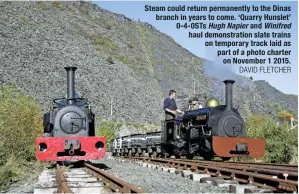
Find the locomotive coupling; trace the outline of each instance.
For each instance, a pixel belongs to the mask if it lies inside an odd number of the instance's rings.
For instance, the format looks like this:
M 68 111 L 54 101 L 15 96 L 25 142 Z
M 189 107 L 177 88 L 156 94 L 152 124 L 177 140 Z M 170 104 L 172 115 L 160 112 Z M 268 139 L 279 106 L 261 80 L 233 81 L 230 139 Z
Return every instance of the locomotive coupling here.
M 70 150 L 69 151 L 69 155 L 71 155 L 71 157 L 74 153 L 74 150 L 72 149 Z
M 78 140 L 65 140 L 64 143 L 64 149 L 67 150 L 75 150 L 80 149 L 80 141 Z

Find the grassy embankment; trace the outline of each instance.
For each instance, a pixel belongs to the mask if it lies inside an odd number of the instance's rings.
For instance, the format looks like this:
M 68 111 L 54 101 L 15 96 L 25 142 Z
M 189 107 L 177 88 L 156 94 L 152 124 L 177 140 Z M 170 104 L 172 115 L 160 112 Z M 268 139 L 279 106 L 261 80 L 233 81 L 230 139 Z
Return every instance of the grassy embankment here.
M 33 177 L 34 172 L 41 170 L 42 164 L 36 161 L 35 154 L 35 137 L 42 135 L 42 114 L 41 109 L 37 102 L 32 97 L 24 95 L 18 91 L 12 86 L 0 86 L 0 145 L 1 149 L 0 154 L 0 190 L 7 190 L 10 184 L 19 180 L 29 179 Z

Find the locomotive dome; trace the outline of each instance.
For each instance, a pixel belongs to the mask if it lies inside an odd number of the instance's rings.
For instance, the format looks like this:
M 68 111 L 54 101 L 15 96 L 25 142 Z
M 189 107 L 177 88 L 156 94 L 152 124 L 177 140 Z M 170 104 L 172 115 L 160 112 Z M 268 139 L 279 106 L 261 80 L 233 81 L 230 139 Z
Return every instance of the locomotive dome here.
M 209 98 L 206 102 L 206 106 L 209 107 L 215 107 L 220 105 L 219 101 L 215 98 L 211 97 L 213 98 Z

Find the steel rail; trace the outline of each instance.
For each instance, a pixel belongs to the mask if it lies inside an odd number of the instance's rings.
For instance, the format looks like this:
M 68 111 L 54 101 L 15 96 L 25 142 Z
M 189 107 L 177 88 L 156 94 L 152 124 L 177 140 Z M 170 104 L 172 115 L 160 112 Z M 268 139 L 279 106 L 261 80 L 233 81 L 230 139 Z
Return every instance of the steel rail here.
M 234 166 L 230 165 L 222 164 L 218 164 L 198 163 L 194 163 L 197 164 L 201 164 L 207 167 L 211 168 L 215 167 L 219 167 L 229 169 L 239 170 L 244 171 L 262 174 L 267 175 L 272 175 L 272 178 L 277 178 L 285 180 L 290 180 L 297 181 L 298 179 L 298 172 L 293 170 L 288 169 L 288 171 L 284 171 L 271 169 L 263 169 L 264 166 L 246 166 L 235 164 Z M 177 163 L 177 161 L 166 160 L 168 165 L 174 166 L 174 167 L 178 166 L 179 168 L 179 163 Z
M 103 170 L 96 167 L 87 163 L 84 163 L 84 165 L 88 171 L 89 172 L 95 176 L 101 181 L 103 181 L 106 185 L 108 187 L 113 191 L 115 192 L 128 193 L 144 193 L 141 189 L 126 182 L 110 174 L 109 174 Z
M 298 192 L 298 185 L 297 181 L 291 180 L 286 180 L 279 178 L 275 178 L 271 176 L 259 173 L 253 172 L 249 172 L 243 169 L 236 169 L 224 167 L 220 165 L 219 166 L 215 165 L 209 165 L 201 163 L 195 162 L 189 162 L 158 158 L 150 158 L 132 157 L 132 159 L 147 161 L 158 164 L 162 164 L 166 166 L 178 168 L 188 169 L 194 172 L 199 173 L 207 173 L 213 176 L 220 176 L 227 179 L 233 179 L 243 183 L 250 183 L 259 187 L 269 189 L 276 190 L 280 190 L 292 192 Z M 296 179 L 298 181 L 298 174 Z M 238 166 L 237 162 L 235 165 Z
M 270 163 L 270 166 L 265 166 L 262 162 L 262 165 L 256 164 L 240 164 L 236 163 L 232 164 L 233 163 L 220 162 L 218 163 L 206 161 L 202 162 L 203 161 L 192 161 L 189 163 L 200 163 L 204 165 L 206 165 L 210 167 L 214 166 L 219 167 L 234 169 L 263 174 L 277 176 L 277 178 L 288 180 L 292 180 L 297 181 L 298 179 L 298 170 L 292 167 L 290 167 L 292 168 L 272 166 Z M 170 165 L 175 165 L 175 162 L 178 161 L 189 162 L 189 160 L 186 161 L 182 160 L 166 160 L 168 161 Z
M 71 189 L 70 189 L 68 185 L 65 177 L 61 169 L 59 164 L 56 164 L 56 178 L 58 187 L 57 192 L 58 193 L 73 193 Z
M 175 158 L 175 160 L 193 161 L 204 162 L 208 162 L 223 163 L 236 164 L 234 163 L 241 164 L 251 164 L 249 165 L 254 164 L 258 164 L 266 166 L 270 165 L 272 166 L 276 166 L 292 168 L 292 167 L 294 168 L 298 168 L 298 164 L 284 164 L 268 163 L 255 162 L 243 161 L 223 161 L 219 159 L 220 160 L 214 160 L 208 161 L 200 159 L 193 159 L 191 160 L 184 157 L 183 157 L 179 159 Z
M 281 174 L 287 174 L 293 176 L 298 176 L 298 167 L 294 165 L 289 165 L 291 166 L 286 165 L 282 166 L 278 166 L 268 163 L 247 163 L 249 164 L 241 163 L 219 162 L 211 161 L 205 161 L 178 159 L 168 159 L 166 158 L 167 161 L 179 161 L 193 163 L 200 163 L 205 165 L 209 165 L 222 166 L 228 168 L 240 169 L 244 169 L 254 171 L 262 171 L 267 172 L 270 174 L 276 175 Z M 133 158 L 147 160 L 151 159 L 152 158 L 146 157 L 132 157 Z M 122 157 L 126 158 L 130 158 L 131 157 L 124 156 Z M 164 158 L 156 158 L 159 159 L 166 159 Z
M 224 161 L 226 162 L 221 161 L 217 161 L 211 160 L 213 161 L 196 160 L 180 159 L 173 159 L 179 161 L 194 162 L 203 163 L 207 163 L 211 164 L 212 163 L 222 165 L 235 165 L 237 164 L 239 166 L 254 166 L 266 168 L 270 169 L 289 170 L 298 170 L 298 165 L 294 164 L 279 164 L 267 163 L 249 162 L 240 162 Z

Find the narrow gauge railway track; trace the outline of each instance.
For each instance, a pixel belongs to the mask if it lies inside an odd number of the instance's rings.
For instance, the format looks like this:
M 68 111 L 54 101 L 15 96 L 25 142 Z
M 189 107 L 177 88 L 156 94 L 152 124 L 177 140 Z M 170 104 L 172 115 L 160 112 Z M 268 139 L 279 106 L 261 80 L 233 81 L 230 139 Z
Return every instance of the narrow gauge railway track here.
M 286 167 L 288 169 L 298 170 L 298 165 L 296 164 L 281 164 L 269 163 L 251 162 L 234 161 L 230 161 L 214 160 L 208 161 L 197 159 L 190 160 L 185 158 L 181 158 L 183 159 L 176 159 L 174 160 L 182 161 L 193 162 L 210 163 L 215 163 L 222 164 L 224 163 L 233 165 L 237 164 L 238 165 L 252 165 L 265 166 L 263 167 L 268 168 L 283 169 L 283 167 Z
M 178 169 L 183 170 L 189 170 L 195 173 L 198 173 L 210 175 L 212 180 L 213 178 L 220 179 L 233 180 L 243 184 L 248 184 L 256 186 L 260 188 L 267 189 L 277 192 L 298 192 L 298 167 L 291 165 L 290 166 L 286 165 L 279 165 L 252 163 L 237 163 L 224 162 L 206 161 L 190 160 L 186 161 L 169 158 L 165 159 L 165 158 L 136 157 L 125 157 L 125 158 L 136 161 L 141 161 L 154 164 L 161 165 Z
M 297 182 L 298 174 L 298 165 L 289 164 L 279 164 L 263 163 L 243 162 L 237 163 L 239 162 L 229 162 L 209 161 L 191 160 L 185 159 L 174 159 L 174 161 L 180 161 L 194 163 L 198 163 L 205 164 L 210 166 L 212 165 L 220 167 L 243 170 L 254 172 L 259 172 L 275 176 L 280 176 L 278 177 L 283 178 L 286 180 L 296 180 Z
M 122 180 L 110 174 L 99 168 L 85 162 L 83 168 L 75 168 L 77 169 L 63 171 L 60 165 L 56 164 L 55 175 L 49 171 L 43 172 L 43 174 L 39 177 L 39 181 L 38 185 L 41 185 L 41 187 L 35 189 L 33 193 L 96 193 L 110 193 L 114 192 L 121 193 L 144 193 L 141 189 L 133 185 L 129 184 Z

